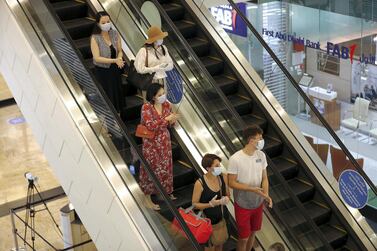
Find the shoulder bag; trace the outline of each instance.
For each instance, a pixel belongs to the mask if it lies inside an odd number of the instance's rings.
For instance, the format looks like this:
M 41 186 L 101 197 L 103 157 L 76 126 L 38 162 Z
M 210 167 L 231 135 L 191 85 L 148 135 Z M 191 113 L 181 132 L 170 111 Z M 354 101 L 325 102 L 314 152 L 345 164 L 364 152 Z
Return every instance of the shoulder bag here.
M 148 86 L 152 83 L 153 78 L 155 74 L 155 73 L 149 74 L 151 73 L 146 73 L 144 74 L 138 73 L 134 65 L 134 60 L 131 60 L 129 68 L 129 70 L 127 78 L 128 83 L 132 84 L 132 85 L 141 90 L 147 90 Z M 145 46 L 146 54 L 145 66 L 148 67 L 148 50 Z
M 146 126 L 142 124 L 139 124 L 136 129 L 136 131 L 135 136 L 143 138 L 153 139 L 155 136 L 155 132 L 153 131 L 148 130 Z
M 212 233 L 212 227 L 211 220 L 207 218 L 202 218 L 201 216 L 202 210 L 197 216 L 193 211 L 194 206 L 192 204 L 192 206 L 186 209 L 180 208 L 178 210 L 185 222 L 199 244 L 203 244 L 207 242 L 209 239 Z M 173 222 L 173 227 L 183 234 L 186 238 L 187 238 L 186 234 L 185 234 L 176 218 L 175 218 Z
M 216 224 L 212 225 L 213 231 L 213 232 L 209 240 L 212 245 L 216 246 L 224 244 L 228 239 L 229 238 L 226 221 L 224 217 L 223 205 L 220 205 L 222 214 L 222 220 Z M 219 179 L 220 189 L 220 195 L 222 199 L 222 187 L 223 183 L 221 180 L 221 178 L 217 178 Z

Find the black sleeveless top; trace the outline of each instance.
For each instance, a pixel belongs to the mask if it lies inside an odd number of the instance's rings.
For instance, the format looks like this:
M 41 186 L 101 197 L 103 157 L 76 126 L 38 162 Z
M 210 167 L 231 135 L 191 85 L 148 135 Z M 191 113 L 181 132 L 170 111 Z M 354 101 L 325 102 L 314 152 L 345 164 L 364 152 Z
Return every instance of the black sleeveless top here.
M 114 59 L 115 59 L 117 55 L 116 54 L 116 50 L 112 44 L 108 47 L 110 47 L 111 54 L 111 58 Z
M 209 188 L 205 181 L 203 175 L 200 179 L 203 189 L 200 199 L 199 203 L 209 203 L 216 194 L 217 196 L 216 200 L 221 198 L 220 191 L 216 192 L 215 192 Z M 222 213 L 221 206 L 216 206 L 214 207 L 208 208 L 203 210 L 204 213 L 206 217 L 210 219 L 212 224 L 216 224 L 221 221 L 222 217 L 223 219 Z M 220 176 L 221 184 L 222 196 L 226 196 L 226 188 L 224 180 L 221 174 Z M 225 208 L 222 209 L 225 210 Z

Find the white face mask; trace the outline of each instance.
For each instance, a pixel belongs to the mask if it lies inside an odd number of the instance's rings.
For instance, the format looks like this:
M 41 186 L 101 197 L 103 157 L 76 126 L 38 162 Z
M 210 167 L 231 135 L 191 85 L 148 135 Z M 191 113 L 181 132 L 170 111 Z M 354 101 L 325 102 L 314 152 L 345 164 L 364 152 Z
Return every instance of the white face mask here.
M 165 94 L 157 98 L 157 102 L 161 104 L 163 104 L 166 100 L 167 99 Z
M 102 31 L 106 31 L 106 32 L 110 30 L 111 26 L 111 25 L 110 21 L 109 23 L 101 24 L 99 24 L 99 26 Z
M 158 40 L 155 42 L 156 46 L 161 46 L 163 43 L 163 39 L 159 39 L 161 40 Z
M 257 146 L 255 147 L 259 150 L 262 150 L 264 146 L 265 142 L 263 138 L 261 141 L 260 139 L 257 143 Z
M 214 176 L 218 176 L 221 175 L 222 172 L 221 167 L 214 167 L 212 173 Z

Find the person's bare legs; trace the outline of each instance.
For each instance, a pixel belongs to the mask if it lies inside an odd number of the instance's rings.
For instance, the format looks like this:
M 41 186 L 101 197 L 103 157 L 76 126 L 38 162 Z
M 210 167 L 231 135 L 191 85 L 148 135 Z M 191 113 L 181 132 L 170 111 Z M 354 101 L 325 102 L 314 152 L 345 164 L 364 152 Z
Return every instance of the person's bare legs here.
M 248 238 L 244 239 L 238 239 L 237 243 L 237 247 L 236 250 L 239 251 L 246 251 L 247 241 L 248 243 Z
M 252 232 L 249 237 L 247 242 L 246 249 L 248 251 L 250 251 L 252 248 L 254 244 L 255 240 L 255 233 L 257 232 Z
M 142 95 L 142 97 L 145 104 L 146 101 L 146 91 L 144 90 L 141 91 Z

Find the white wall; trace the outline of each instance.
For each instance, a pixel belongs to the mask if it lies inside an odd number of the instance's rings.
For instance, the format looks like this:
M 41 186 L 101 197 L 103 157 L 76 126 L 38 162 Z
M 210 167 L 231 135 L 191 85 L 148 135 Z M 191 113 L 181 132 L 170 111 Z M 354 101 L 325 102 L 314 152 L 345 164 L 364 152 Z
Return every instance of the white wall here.
M 109 251 L 120 250 L 145 250 L 149 249 L 141 238 L 134 223 L 125 210 L 102 171 L 98 163 L 73 120 L 61 98 L 55 85 L 46 71 L 40 58 L 36 54 L 11 13 L 5 0 L 0 0 L 0 69 L 18 105 L 31 128 L 36 139 L 40 145 L 54 172 L 68 197 L 75 207 L 90 235 L 99 250 Z M 152 247 L 153 251 L 159 247 Z

